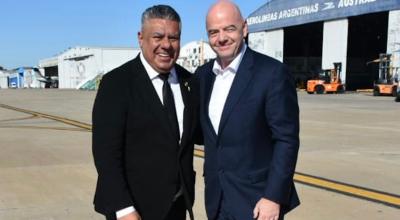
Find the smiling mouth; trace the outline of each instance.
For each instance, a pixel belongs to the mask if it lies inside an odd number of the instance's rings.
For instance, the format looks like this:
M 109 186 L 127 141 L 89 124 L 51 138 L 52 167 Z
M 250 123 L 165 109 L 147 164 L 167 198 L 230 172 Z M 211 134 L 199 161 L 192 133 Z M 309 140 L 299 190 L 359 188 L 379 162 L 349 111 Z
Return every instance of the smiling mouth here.
M 170 57 L 170 55 L 165 53 L 159 53 L 158 55 L 162 57 Z
M 221 50 L 226 50 L 230 48 L 230 45 L 220 45 L 218 48 Z
M 172 56 L 169 54 L 162 53 L 158 53 L 157 55 L 160 59 L 164 60 L 168 60 L 172 59 Z

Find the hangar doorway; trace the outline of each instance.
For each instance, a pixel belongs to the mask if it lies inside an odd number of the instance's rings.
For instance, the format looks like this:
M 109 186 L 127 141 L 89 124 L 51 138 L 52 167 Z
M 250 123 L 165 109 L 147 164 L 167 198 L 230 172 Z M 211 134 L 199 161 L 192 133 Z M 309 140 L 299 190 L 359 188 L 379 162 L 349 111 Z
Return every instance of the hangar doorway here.
M 378 58 L 380 53 L 386 53 L 387 47 L 388 16 L 388 12 L 379 12 L 381 13 L 376 13 L 358 16 L 349 18 L 349 28 L 347 58 L 346 90 L 369 89 L 373 88 L 373 83 L 378 77 L 378 65 L 375 63 L 371 63 L 367 64 L 368 62 Z
M 58 66 L 47 66 L 49 67 L 44 67 L 44 75 L 47 80 L 47 82 L 45 84 L 45 88 L 58 88 Z
M 311 78 L 321 70 L 321 66 L 323 31 L 323 22 L 316 22 L 307 24 L 284 28 L 284 43 L 283 62 L 288 65 L 295 78 L 297 87 L 300 88 L 305 88 L 307 80 Z
M 54 77 L 54 76 L 58 77 L 58 66 L 49 66 L 51 67 L 45 67 L 44 69 L 46 78 L 47 77 Z

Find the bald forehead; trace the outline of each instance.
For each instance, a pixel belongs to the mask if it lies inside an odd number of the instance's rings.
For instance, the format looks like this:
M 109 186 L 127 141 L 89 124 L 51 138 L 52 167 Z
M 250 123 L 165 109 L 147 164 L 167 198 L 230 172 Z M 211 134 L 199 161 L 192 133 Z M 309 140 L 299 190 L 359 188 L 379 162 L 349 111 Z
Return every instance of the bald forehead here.
M 210 16 L 214 17 L 223 14 L 228 14 L 232 15 L 236 18 L 241 21 L 243 20 L 240 10 L 237 5 L 232 2 L 228 0 L 222 0 L 218 1 L 209 8 L 207 15 L 207 21 L 210 17 Z

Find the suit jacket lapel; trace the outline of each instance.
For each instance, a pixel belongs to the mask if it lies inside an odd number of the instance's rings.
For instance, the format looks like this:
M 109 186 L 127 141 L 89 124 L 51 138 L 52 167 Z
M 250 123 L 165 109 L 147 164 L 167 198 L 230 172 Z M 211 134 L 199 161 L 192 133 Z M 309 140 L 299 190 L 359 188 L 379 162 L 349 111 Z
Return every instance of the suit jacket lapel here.
M 134 85 L 133 88 L 134 88 L 132 92 L 137 92 L 140 96 L 145 104 L 147 104 L 149 108 L 148 108 L 153 114 L 156 119 L 160 121 L 161 126 L 166 132 L 170 133 L 169 137 L 173 138 L 174 136 L 170 128 L 168 119 L 164 110 L 164 107 L 145 69 L 143 65 L 140 60 L 139 56 L 137 56 L 135 64 L 137 64 L 133 66 L 131 71 L 135 73 L 136 77 L 133 81 Z
M 181 140 L 181 146 L 185 146 L 187 144 L 185 144 L 187 140 L 186 136 L 192 132 L 193 114 L 193 99 L 191 96 L 191 85 L 189 81 L 183 77 L 176 67 L 181 92 L 184 105 L 183 120 L 183 128 Z
M 227 98 L 224 107 L 221 118 L 219 127 L 218 134 L 221 134 L 222 130 L 223 130 L 227 120 L 234 107 L 247 87 L 253 75 L 251 68 L 253 64 L 253 55 L 248 47 L 245 53 L 240 64 L 237 72 L 231 87 Z
M 208 71 L 204 73 L 205 75 L 204 92 L 204 96 L 202 102 L 202 106 L 205 108 L 200 110 L 203 112 L 204 112 L 206 123 L 209 128 L 208 130 L 212 133 L 212 135 L 216 137 L 217 135 L 211 122 L 209 115 L 209 108 L 208 108 L 210 100 L 214 82 L 215 80 L 215 75 L 212 71 L 212 65 L 210 65 L 210 69 L 205 71 Z

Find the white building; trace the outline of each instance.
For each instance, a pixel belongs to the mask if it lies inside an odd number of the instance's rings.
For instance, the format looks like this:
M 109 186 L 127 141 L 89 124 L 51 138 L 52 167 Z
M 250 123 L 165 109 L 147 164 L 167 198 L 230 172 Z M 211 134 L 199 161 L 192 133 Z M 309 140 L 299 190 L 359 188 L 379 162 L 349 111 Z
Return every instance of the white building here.
M 0 70 L 0 88 L 44 88 L 45 84 L 45 80 L 41 74 L 38 68 L 32 67 L 21 67 L 16 69 L 8 70 Z
M 193 73 L 196 69 L 198 67 L 216 57 L 216 55 L 207 42 L 201 41 L 193 41 L 183 46 L 180 51 L 180 55 L 177 61 L 178 64 L 182 66 L 189 71 Z
M 133 48 L 93 47 L 75 47 L 68 49 L 57 56 L 45 59 L 39 61 L 39 67 L 43 70 L 45 77 L 53 77 L 58 76 L 59 84 L 58 82 L 59 88 L 68 89 L 78 89 L 86 83 L 91 80 L 106 73 L 132 59 L 140 52 L 140 49 Z
M 366 65 L 370 61 L 378 58 L 381 53 L 391 54 L 400 49 L 400 0 L 365 0 L 361 1 L 337 0 L 326 1 L 322 0 L 266 0 L 266 3 L 249 15 L 247 19 L 249 30 L 248 42 L 250 47 L 260 52 L 275 58 L 287 64 L 296 77 L 306 79 L 311 73 L 321 69 L 332 69 L 334 61 L 342 63 L 341 80 L 346 83 L 346 88 L 352 90 L 366 88 L 372 88 L 373 82 L 378 76 L 378 68 L 377 64 Z
M 0 89 L 8 88 L 8 78 L 9 72 L 6 70 L 0 70 Z

